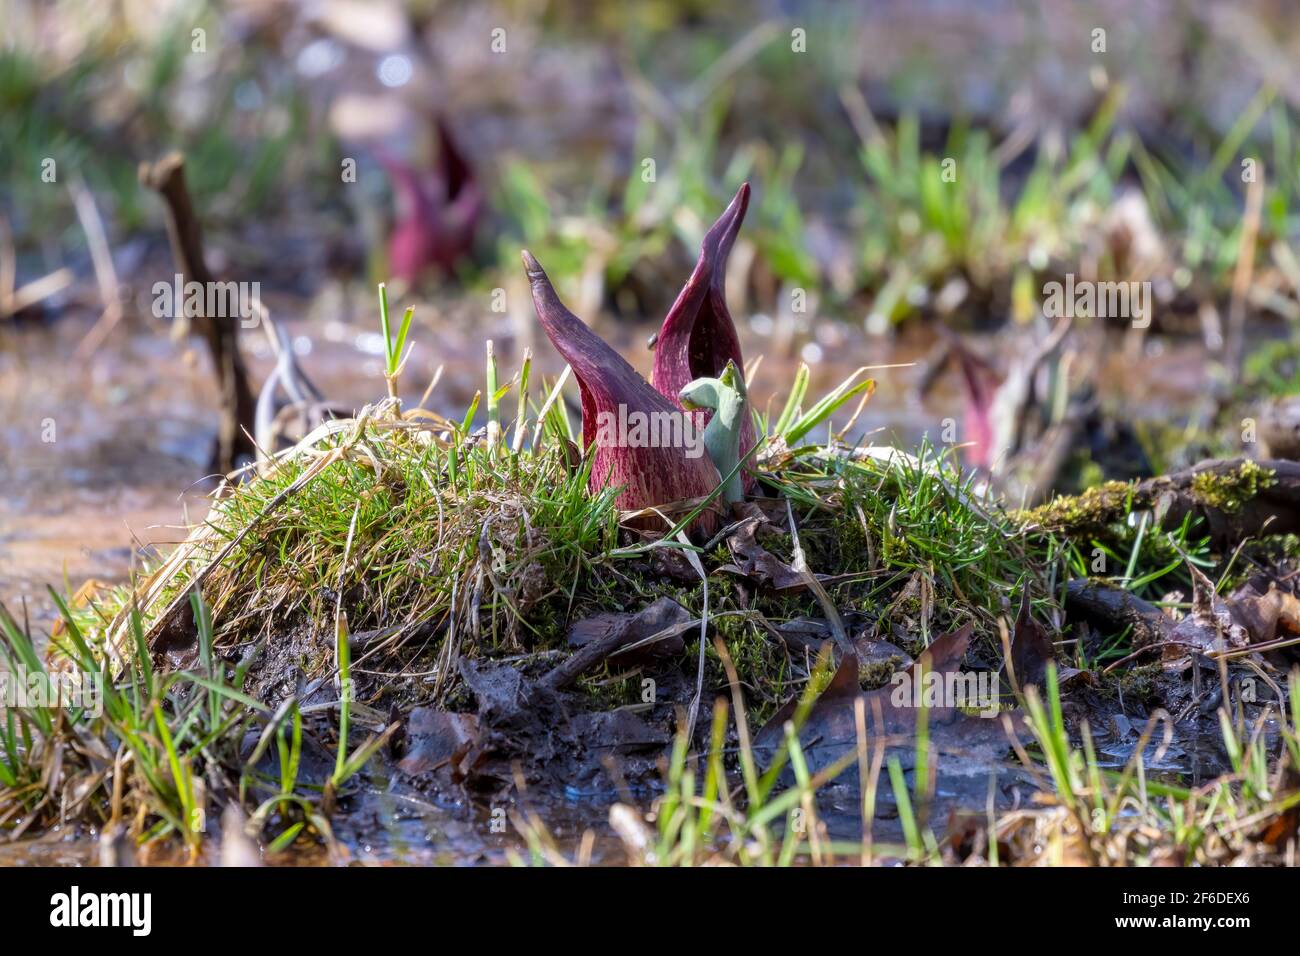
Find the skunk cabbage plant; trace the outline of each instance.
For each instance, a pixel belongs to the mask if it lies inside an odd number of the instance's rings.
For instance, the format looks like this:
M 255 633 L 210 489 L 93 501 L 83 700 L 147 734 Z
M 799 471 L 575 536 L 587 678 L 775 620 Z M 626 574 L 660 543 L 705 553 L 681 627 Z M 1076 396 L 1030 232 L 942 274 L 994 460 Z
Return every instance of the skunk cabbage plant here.
M 633 367 L 562 304 L 541 265 L 525 250 L 522 255 L 538 317 L 550 340 L 572 370 L 581 392 L 583 443 L 593 460 L 589 486 L 594 492 L 613 485 L 622 488 L 614 504 L 623 510 L 636 510 L 709 495 L 719 486 L 719 473 L 706 452 L 696 420 L 655 390 Z M 707 535 L 717 529 L 717 514 L 707 510 L 698 517 L 693 528 Z M 643 527 L 664 529 L 661 519 L 652 518 L 637 522 Z M 659 440 L 675 434 L 678 440 Z
M 954 348 L 962 378 L 962 386 L 965 408 L 964 416 L 967 446 L 965 450 L 965 456 L 969 464 L 978 468 L 988 468 L 992 466 L 995 441 L 993 413 L 995 397 L 1001 384 L 989 366 L 974 355 L 963 344 L 955 343 Z
M 756 433 L 745 395 L 740 345 L 724 296 L 725 265 L 748 206 L 750 188 L 744 184 L 722 215 L 706 233 L 696 267 L 669 312 L 658 335 L 651 386 L 623 358 L 562 305 L 539 263 L 526 251 L 523 256 L 538 317 L 552 343 L 572 368 L 581 392 L 584 443 L 594 457 L 591 481 L 593 490 L 617 484 L 622 489 L 616 503 L 625 510 L 636 510 L 711 494 L 756 443 Z M 737 502 L 754 483 L 748 471 L 723 488 L 722 502 Z M 703 512 L 694 527 L 705 532 L 717 524 L 716 512 Z
M 377 156 L 391 179 L 397 205 L 396 223 L 387 243 L 391 273 L 411 284 L 428 270 L 449 275 L 458 262 L 470 254 L 475 233 L 485 207 L 485 195 L 470 166 L 459 151 L 445 123 L 439 119 L 434 123 L 440 157 L 436 170 L 417 170 L 384 153 Z
M 686 410 L 705 409 L 713 412 L 703 433 L 704 446 L 724 483 L 721 499 L 728 504 L 742 502 L 744 494 L 742 475 L 737 471 L 744 423 L 750 420 L 744 373 L 733 361 L 728 361 L 718 378 L 704 377 L 695 380 L 682 389 L 678 397 L 681 404 Z
M 1070 328 L 1069 319 L 1061 322 L 1044 338 L 1014 352 L 1005 376 L 999 377 L 983 359 L 976 355 L 955 335 L 946 332 L 960 368 L 966 407 L 967 459 L 970 464 L 996 472 L 1005 470 L 1010 462 L 1023 448 L 1025 425 L 1036 400 L 1036 379 L 1046 363 L 1054 381 L 1047 391 L 1055 393 L 1045 401 L 1052 407 L 1039 410 L 1051 415 L 1053 422 L 1068 406 L 1068 379 L 1052 356 L 1061 346 Z
M 727 208 L 705 235 L 695 269 L 667 315 L 658 334 L 652 376 L 655 388 L 683 408 L 679 395 L 685 387 L 699 378 L 719 378 L 728 362 L 733 362 L 743 373 L 744 365 L 737 333 L 725 300 L 725 276 L 728 258 L 748 207 L 751 187 L 745 182 Z M 756 437 L 752 416 L 746 412 L 740 425 L 740 454 L 745 456 L 754 445 Z M 702 427 L 712 413 L 698 409 L 695 413 Z M 744 479 L 746 490 L 753 490 L 754 479 L 747 470 Z

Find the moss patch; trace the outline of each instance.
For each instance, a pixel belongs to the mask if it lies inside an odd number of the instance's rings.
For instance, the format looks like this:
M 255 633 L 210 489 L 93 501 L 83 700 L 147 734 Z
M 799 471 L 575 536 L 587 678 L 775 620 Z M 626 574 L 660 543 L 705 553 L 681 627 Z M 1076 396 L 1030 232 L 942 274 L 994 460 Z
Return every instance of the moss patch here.
M 1236 469 L 1226 474 L 1216 474 L 1208 471 L 1197 474 L 1191 483 L 1191 492 L 1197 501 L 1227 514 L 1239 513 L 1244 504 L 1256 497 L 1260 491 L 1271 486 L 1275 481 L 1274 471 L 1247 460 Z
M 1035 508 L 1013 512 L 1013 518 L 1026 526 L 1046 530 L 1096 530 L 1110 524 L 1116 511 L 1125 511 L 1132 505 L 1135 483 L 1116 481 L 1109 481 L 1075 496 L 1061 496 Z

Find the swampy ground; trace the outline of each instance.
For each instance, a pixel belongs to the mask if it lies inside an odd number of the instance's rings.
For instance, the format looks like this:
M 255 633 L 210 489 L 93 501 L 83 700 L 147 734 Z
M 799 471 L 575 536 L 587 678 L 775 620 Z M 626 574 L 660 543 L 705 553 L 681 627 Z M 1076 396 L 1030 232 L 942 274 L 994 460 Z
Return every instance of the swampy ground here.
M 174 3 L 148 28 L 115 14 L 83 23 L 68 6 L 15 3 L 15 37 L 0 52 L 0 137 L 15 158 L 0 185 L 0 668 L 99 686 L 94 712 L 6 697 L 0 717 L 0 864 L 364 863 L 1293 865 L 1300 836 L 1300 372 L 1296 93 L 1284 63 L 1296 29 L 1264 3 L 1223 10 L 1064 4 L 1041 18 L 1009 6 L 988 17 L 883 4 L 869 12 L 704 13 L 672 2 L 577 26 L 555 8 L 324 4 L 322 13 Z M 623 513 L 590 473 L 577 384 L 538 323 L 518 251 L 531 249 L 574 312 L 647 377 L 660 324 L 695 263 L 703 235 L 744 180 L 754 196 L 724 273 L 760 433 L 752 492 L 710 526 Z M 294 360 L 332 410 L 267 388 L 281 410 L 259 461 L 221 458 L 228 381 L 205 333 L 225 319 L 255 396 Z M 154 283 L 199 273 L 259 283 L 260 318 L 160 313 Z M 1147 289 L 1142 315 L 1053 315 L 1049 284 L 1068 277 Z M 187 214 L 160 185 L 171 148 L 183 150 Z M 167 226 L 199 225 L 198 255 Z M 486 47 L 504 22 L 506 52 Z

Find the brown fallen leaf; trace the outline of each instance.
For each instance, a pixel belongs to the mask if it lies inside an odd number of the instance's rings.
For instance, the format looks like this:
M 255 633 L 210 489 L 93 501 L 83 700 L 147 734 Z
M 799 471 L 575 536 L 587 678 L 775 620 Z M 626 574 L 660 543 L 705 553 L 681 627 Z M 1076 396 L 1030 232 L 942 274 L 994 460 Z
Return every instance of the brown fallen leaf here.
M 623 638 L 618 647 L 632 650 L 629 646 L 656 635 L 662 635 L 662 639 L 651 643 L 647 649 L 656 655 L 677 656 L 685 649 L 678 626 L 686 626 L 695 620 L 691 614 L 674 599 L 661 597 L 637 612 L 616 612 L 597 614 L 571 625 L 567 638 L 568 646 L 576 650 L 596 642 L 607 641 L 617 634 Z
M 1170 630 L 1162 656 L 1168 665 L 1178 667 L 1193 652 L 1215 657 L 1248 654 L 1257 648 L 1262 651 L 1274 650 L 1269 645 L 1300 635 L 1300 602 L 1294 594 L 1282 589 L 1266 575 L 1257 575 L 1226 596 L 1216 594 L 1214 585 L 1199 569 L 1189 565 L 1193 582 L 1192 609 Z
M 460 762 L 472 749 L 478 737 L 478 725 L 475 715 L 448 712 L 430 707 L 417 707 L 408 717 L 405 729 L 408 743 L 405 756 L 398 764 L 399 769 L 409 775 L 414 776 L 433 772 L 445 766 L 450 766 L 453 780 L 464 776 L 464 768 L 459 766 Z
M 827 621 L 819 618 L 801 617 L 782 623 L 775 628 L 777 634 L 790 650 L 800 654 L 808 653 L 815 656 L 826 642 L 834 639 L 833 631 Z M 910 660 L 909 654 L 895 644 L 871 637 L 872 628 L 863 628 L 853 640 L 854 647 L 860 666 L 864 667 L 892 661 L 905 662 Z
M 1244 622 L 1233 616 L 1233 609 L 1229 602 L 1215 593 L 1215 585 L 1194 565 L 1188 564 L 1193 586 L 1192 607 L 1186 615 L 1176 623 L 1167 637 L 1162 655 L 1164 661 L 1182 663 L 1193 651 L 1202 654 L 1249 646 L 1250 638 Z
M 1030 686 L 1044 686 L 1048 665 L 1054 661 L 1054 647 L 1045 630 L 1032 614 L 1029 587 L 1022 589 L 1021 604 L 1014 624 L 1009 657 L 1013 687 L 1018 691 Z
M 1282 586 L 1272 574 L 1262 573 L 1253 576 L 1227 598 L 1235 616 L 1247 630 L 1252 647 L 1263 651 L 1274 650 L 1269 645 L 1283 644 L 1300 637 L 1300 598 Z M 1277 663 L 1281 664 L 1300 659 L 1300 650 L 1294 644 L 1278 648 Z
M 778 590 L 806 587 L 805 577 L 789 563 L 782 560 L 758 543 L 757 537 L 758 529 L 764 525 L 763 518 L 756 516 L 743 519 L 727 534 L 726 542 L 735 562 L 718 569 L 736 573 L 749 578 L 758 584 Z
M 815 772 L 831 765 L 858 746 L 855 710 L 858 697 L 865 701 L 866 747 L 883 745 L 906 763 L 913 758 L 920 700 L 927 703 L 928 731 L 932 749 L 951 758 L 944 765 L 945 774 L 984 774 L 1012 748 L 1008 732 L 1026 740 L 1027 731 L 1020 711 L 998 712 L 1003 719 L 975 716 L 962 709 L 961 703 L 948 689 L 970 686 L 962 682 L 975 675 L 959 672 L 973 630 L 969 624 L 937 639 L 886 687 L 863 693 L 858 682 L 858 661 L 854 655 L 845 655 L 833 678 L 812 706 L 797 735 L 810 769 Z M 799 702 L 795 698 L 782 707 L 755 737 L 754 749 L 768 763 L 785 739 L 785 724 L 793 719 Z M 917 693 L 918 683 L 922 689 L 938 685 L 944 689 L 935 701 L 929 692 Z
M 1054 644 L 1043 625 L 1033 617 L 1029 591 L 1026 587 L 1022 592 L 1021 604 L 1014 624 L 1010 648 L 1010 663 L 1014 678 L 1011 682 L 1016 693 L 1023 693 L 1024 688 L 1031 686 L 1045 687 L 1048 666 L 1055 661 Z M 1063 687 L 1076 679 L 1090 679 L 1089 673 L 1068 665 L 1057 664 L 1056 669 L 1058 684 Z
M 625 780 L 641 779 L 654 772 L 672 737 L 664 727 L 648 723 L 624 707 L 608 712 L 584 712 L 584 698 L 527 675 L 510 664 L 486 661 L 477 663 L 462 658 L 459 670 L 478 707 L 472 723 L 446 725 L 456 717 L 438 718 L 443 733 L 455 740 L 458 729 L 472 730 L 472 737 L 453 763 L 461 777 L 456 781 L 478 791 L 510 789 L 521 770 L 528 780 L 558 782 L 575 790 L 608 788 L 613 785 L 606 763 L 614 757 Z
M 616 655 L 628 663 L 658 657 L 680 655 L 686 648 L 681 634 L 699 623 L 687 610 L 671 598 L 661 597 L 638 612 L 608 613 L 598 614 L 575 623 L 570 630 L 567 641 L 576 652 L 544 678 L 544 683 L 554 688 L 566 686 L 587 670 Z
M 1300 806 L 1293 805 L 1267 822 L 1257 835 L 1257 839 L 1275 848 L 1283 846 L 1287 842 L 1296 840 L 1300 835 Z M 1282 784 L 1278 789 L 1279 794 L 1294 794 L 1300 787 L 1300 772 L 1293 767 L 1288 767 L 1283 777 Z
M 741 575 L 759 585 L 777 591 L 797 590 L 809 587 L 808 575 L 770 552 L 757 540 L 760 533 L 780 533 L 763 515 L 751 515 L 737 522 L 724 536 L 733 557 L 733 563 L 721 566 L 717 570 Z M 855 574 L 831 575 L 815 574 L 813 578 L 824 584 L 859 577 Z

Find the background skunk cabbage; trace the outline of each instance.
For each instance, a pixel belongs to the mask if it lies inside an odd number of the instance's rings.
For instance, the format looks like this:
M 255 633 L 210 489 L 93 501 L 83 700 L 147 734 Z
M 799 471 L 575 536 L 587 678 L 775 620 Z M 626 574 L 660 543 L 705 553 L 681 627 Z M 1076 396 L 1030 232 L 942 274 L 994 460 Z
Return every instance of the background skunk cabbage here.
M 592 490 L 623 486 L 615 505 L 627 511 L 708 495 L 719 485 L 719 473 L 702 447 L 702 428 L 693 436 L 695 448 L 652 446 L 629 447 L 628 443 L 599 441 L 598 416 L 604 413 L 618 417 L 621 405 L 626 415 L 671 416 L 683 419 L 687 414 L 649 385 L 633 367 L 562 304 L 541 266 L 528 251 L 522 253 L 538 317 L 551 342 L 572 369 L 581 393 L 583 438 L 585 446 L 594 457 L 590 481 Z M 705 510 L 693 526 L 706 535 L 717 529 L 717 515 Z M 666 531 L 661 519 L 653 518 L 638 523 L 645 527 Z
M 750 195 L 749 183 L 743 183 L 727 208 L 705 235 L 695 269 L 667 315 L 658 335 L 652 377 L 654 388 L 678 405 L 681 389 L 697 379 L 719 377 L 730 360 L 743 371 L 744 363 L 736 330 L 725 301 L 725 275 L 728 257 L 746 213 Z M 740 452 L 743 457 L 757 441 L 752 416 L 747 412 L 741 426 Z M 745 487 L 752 491 L 754 477 L 746 470 Z M 701 426 L 713 413 L 697 410 Z
M 963 439 L 968 445 L 964 450 L 964 456 L 969 464 L 976 467 L 989 468 L 993 465 L 994 435 L 993 408 L 1000 382 L 992 369 L 954 338 L 953 346 L 962 378 L 962 386 L 965 409 L 964 420 L 966 434 Z
M 381 151 L 376 155 L 391 179 L 397 205 L 396 221 L 388 243 L 389 266 L 393 275 L 413 284 L 427 269 L 449 275 L 460 260 L 469 255 L 485 203 L 484 193 L 468 163 L 460 152 L 446 124 L 439 118 L 433 122 L 439 152 L 438 167 L 432 170 L 418 170 Z
M 1032 417 L 1050 416 L 1050 422 L 1057 422 L 1069 405 L 1069 379 L 1052 356 L 1062 346 L 1071 324 L 1068 319 L 1058 323 L 1052 331 L 1039 341 L 1030 342 L 1014 352 L 1006 376 L 998 376 L 986 361 L 974 353 L 953 333 L 945 330 L 941 333 L 949 339 L 949 349 L 958 359 L 966 405 L 967 461 L 974 466 L 1005 472 L 1012 459 L 1025 448 L 1027 422 Z M 1049 388 L 1053 395 L 1044 398 L 1036 397 L 1036 377 L 1046 363 L 1054 383 Z

